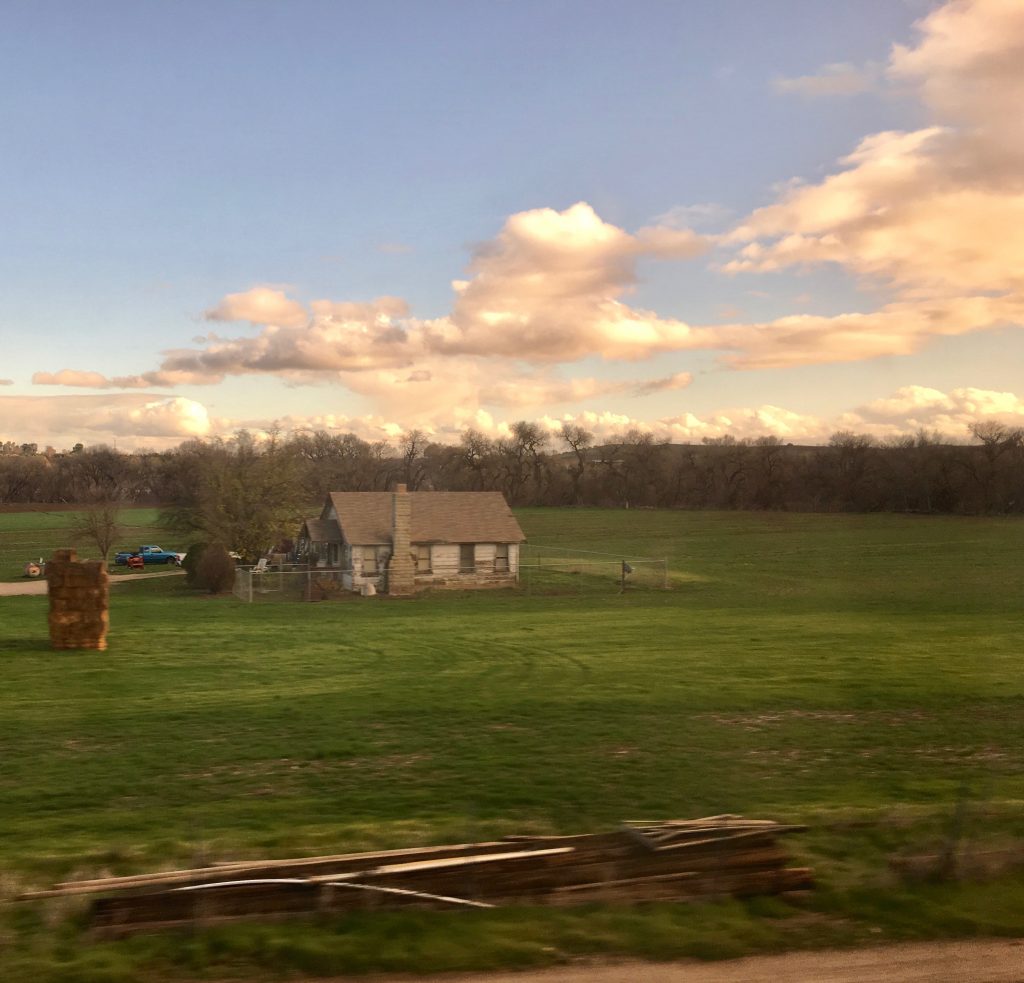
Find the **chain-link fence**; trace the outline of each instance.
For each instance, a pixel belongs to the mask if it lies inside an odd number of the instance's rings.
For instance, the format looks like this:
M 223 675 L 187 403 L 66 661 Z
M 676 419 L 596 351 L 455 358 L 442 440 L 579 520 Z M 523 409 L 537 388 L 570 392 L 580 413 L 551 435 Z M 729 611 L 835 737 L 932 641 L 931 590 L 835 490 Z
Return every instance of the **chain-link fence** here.
M 351 596 L 350 586 L 346 578 L 352 572 L 336 568 L 311 567 L 304 565 L 283 564 L 279 565 L 236 567 L 233 591 L 235 596 L 246 603 L 287 602 L 333 600 Z

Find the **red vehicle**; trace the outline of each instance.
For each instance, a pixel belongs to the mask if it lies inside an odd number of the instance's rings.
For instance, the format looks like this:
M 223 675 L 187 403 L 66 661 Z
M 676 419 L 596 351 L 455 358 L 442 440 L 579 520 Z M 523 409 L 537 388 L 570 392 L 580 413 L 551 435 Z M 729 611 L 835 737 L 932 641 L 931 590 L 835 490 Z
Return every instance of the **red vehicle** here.
M 125 562 L 128 568 L 132 570 L 140 570 L 145 568 L 145 561 L 141 555 L 134 555 L 128 557 Z

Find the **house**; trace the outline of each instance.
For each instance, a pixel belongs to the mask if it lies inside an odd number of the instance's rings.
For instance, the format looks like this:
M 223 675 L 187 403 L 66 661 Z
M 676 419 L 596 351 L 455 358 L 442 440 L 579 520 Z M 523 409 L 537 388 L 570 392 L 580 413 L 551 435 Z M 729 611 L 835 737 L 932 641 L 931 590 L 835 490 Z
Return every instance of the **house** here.
M 408 492 L 405 484 L 398 484 L 394 492 L 331 492 L 318 519 L 306 519 L 299 536 L 299 554 L 320 565 L 340 569 L 345 588 L 358 590 L 367 584 L 393 595 L 407 595 L 426 588 L 460 589 L 509 586 L 517 582 L 520 544 L 526 540 L 501 492 Z

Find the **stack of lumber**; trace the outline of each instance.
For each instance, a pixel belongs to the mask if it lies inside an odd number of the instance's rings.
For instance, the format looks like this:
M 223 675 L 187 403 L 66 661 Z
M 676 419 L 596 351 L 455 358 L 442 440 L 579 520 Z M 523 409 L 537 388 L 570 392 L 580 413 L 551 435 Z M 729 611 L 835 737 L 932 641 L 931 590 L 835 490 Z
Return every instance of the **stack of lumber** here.
M 799 891 L 813 886 L 811 869 L 787 867 L 789 858 L 778 842 L 779 835 L 804 828 L 733 816 L 716 816 L 703 819 L 660 822 L 629 822 L 614 832 L 563 836 L 516 836 L 499 841 L 273 861 L 228 863 L 206 868 L 57 884 L 53 889 L 22 896 L 31 899 L 83 894 L 104 895 L 92 903 L 93 926 L 109 935 L 195 923 L 207 924 L 234 919 L 410 906 L 487 908 L 508 904 L 573 905 L 587 902 L 626 903 L 693 900 Z

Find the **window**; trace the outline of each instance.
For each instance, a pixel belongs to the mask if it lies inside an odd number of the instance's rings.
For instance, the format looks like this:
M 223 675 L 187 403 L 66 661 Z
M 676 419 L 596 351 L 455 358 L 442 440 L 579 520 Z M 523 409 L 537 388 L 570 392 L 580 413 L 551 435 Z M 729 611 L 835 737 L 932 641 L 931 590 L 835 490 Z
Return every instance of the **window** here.
M 495 572 L 508 572 L 509 568 L 509 549 L 508 544 L 497 544 L 495 553 L 494 568 Z
M 369 576 L 376 575 L 378 571 L 377 551 L 375 546 L 367 546 L 363 548 L 363 556 L 362 571 L 363 575 Z
M 475 544 L 460 544 L 459 549 L 459 573 L 471 573 L 475 571 Z
M 432 573 L 431 556 L 431 547 L 428 545 L 418 545 L 415 547 L 416 553 L 416 573 Z

